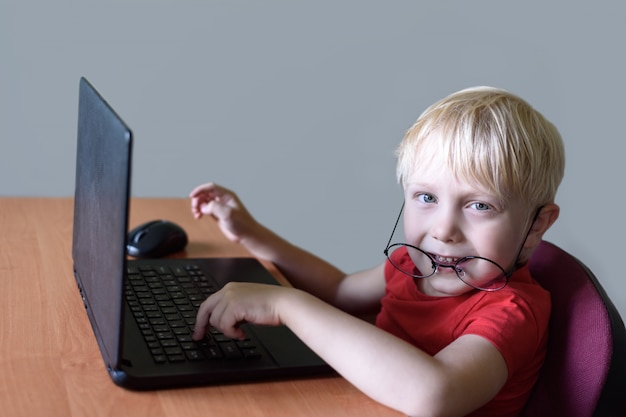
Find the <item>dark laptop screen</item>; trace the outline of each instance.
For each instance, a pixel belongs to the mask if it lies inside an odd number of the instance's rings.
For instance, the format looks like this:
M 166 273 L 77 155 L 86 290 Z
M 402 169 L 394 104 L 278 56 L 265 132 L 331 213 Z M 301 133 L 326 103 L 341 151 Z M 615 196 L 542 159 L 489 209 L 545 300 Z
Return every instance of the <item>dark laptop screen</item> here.
M 106 363 L 110 367 L 117 367 L 120 353 L 120 346 L 123 282 L 125 263 L 125 243 L 127 228 L 127 216 L 132 138 L 131 131 L 90 84 L 82 77 L 79 89 L 78 134 L 74 212 L 73 249 L 74 272 L 82 294 L 88 314 Z

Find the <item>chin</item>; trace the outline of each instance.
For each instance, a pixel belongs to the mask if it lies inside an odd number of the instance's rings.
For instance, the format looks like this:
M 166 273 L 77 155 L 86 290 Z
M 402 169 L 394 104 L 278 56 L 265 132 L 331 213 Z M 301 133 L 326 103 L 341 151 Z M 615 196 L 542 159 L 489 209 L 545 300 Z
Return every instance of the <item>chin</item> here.
M 430 296 L 447 297 L 458 296 L 475 290 L 474 288 L 466 284 L 456 276 L 450 277 L 432 277 L 427 279 L 431 282 L 424 282 L 420 285 L 418 287 L 423 293 Z

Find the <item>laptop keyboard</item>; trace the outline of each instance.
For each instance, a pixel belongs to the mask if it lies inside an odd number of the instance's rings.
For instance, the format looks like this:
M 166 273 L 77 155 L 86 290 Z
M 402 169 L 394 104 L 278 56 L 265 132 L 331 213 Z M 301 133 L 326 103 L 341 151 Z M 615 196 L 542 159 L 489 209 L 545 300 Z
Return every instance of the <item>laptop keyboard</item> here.
M 155 363 L 172 363 L 190 361 L 223 360 L 247 360 L 260 358 L 261 354 L 255 343 L 248 338 L 241 340 L 230 339 L 214 328 L 210 329 L 206 337 L 198 342 L 191 339 L 197 311 L 201 303 L 211 294 L 218 290 L 217 286 L 196 265 L 173 266 L 142 266 L 137 267 L 131 266 L 127 270 L 126 299 L 151 353 Z

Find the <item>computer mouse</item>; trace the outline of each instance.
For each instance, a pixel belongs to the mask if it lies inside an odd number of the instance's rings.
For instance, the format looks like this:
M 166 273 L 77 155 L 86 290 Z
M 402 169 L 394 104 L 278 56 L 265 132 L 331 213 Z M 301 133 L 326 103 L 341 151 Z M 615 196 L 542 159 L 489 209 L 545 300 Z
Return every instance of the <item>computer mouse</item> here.
M 140 225 L 129 232 L 126 246 L 127 254 L 134 257 L 147 258 L 156 258 L 165 256 L 180 251 L 185 248 L 188 242 L 188 238 L 186 232 L 178 225 L 172 222 L 165 220 L 155 220 Z

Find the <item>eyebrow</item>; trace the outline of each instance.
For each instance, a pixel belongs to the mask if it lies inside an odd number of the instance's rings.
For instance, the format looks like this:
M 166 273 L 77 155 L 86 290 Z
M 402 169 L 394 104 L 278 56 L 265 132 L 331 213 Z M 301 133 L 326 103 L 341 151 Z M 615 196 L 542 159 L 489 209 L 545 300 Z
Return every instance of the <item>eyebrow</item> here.
M 427 188 L 432 188 L 436 186 L 432 183 L 424 182 L 411 181 L 406 183 L 406 188 L 412 187 Z

